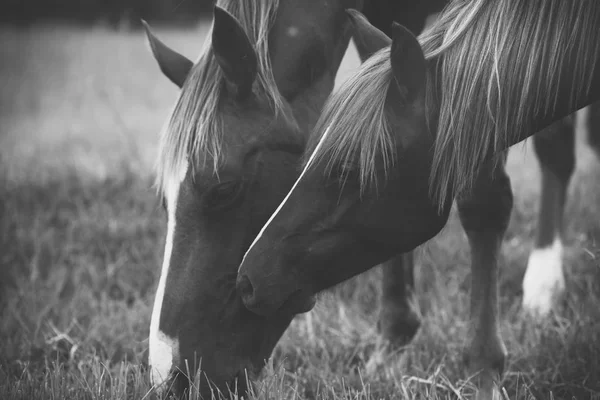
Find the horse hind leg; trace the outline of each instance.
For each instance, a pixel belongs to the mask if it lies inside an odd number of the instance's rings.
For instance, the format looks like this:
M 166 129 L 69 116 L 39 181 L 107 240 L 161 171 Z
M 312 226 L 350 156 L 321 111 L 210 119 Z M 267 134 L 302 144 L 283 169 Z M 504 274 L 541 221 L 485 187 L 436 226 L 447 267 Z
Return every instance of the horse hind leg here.
M 499 323 L 498 279 L 498 260 L 503 238 L 509 222 L 513 201 L 512 191 L 509 178 L 504 169 L 503 163 L 495 167 L 490 163 L 481 173 L 469 194 L 458 198 L 457 205 L 460 219 L 469 241 L 471 252 L 471 280 L 469 337 L 465 355 L 469 369 L 476 374 L 477 391 L 477 399 L 492 399 L 499 398 L 498 383 L 503 372 L 506 353 L 506 349 L 500 334 Z
M 575 165 L 573 115 L 561 120 L 534 136 L 534 147 L 539 161 L 541 172 L 541 192 L 537 231 L 534 250 L 531 252 L 523 281 L 523 308 L 525 312 L 537 317 L 544 317 L 551 311 L 564 292 L 565 288 L 565 280 L 563 270 L 563 258 L 562 233 L 563 215 L 569 181 Z
M 401 347 L 407 344 L 414 337 L 420 326 L 420 317 L 415 309 L 414 288 L 414 256 L 412 251 L 395 257 L 382 264 L 382 288 L 378 326 L 379 333 L 394 347 Z

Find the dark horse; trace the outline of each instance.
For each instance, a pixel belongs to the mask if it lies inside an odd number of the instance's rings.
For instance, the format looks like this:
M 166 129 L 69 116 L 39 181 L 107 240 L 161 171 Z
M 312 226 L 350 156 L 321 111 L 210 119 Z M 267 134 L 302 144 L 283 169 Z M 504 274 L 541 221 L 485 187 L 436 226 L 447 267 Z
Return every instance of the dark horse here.
M 159 150 L 157 183 L 167 215 L 167 233 L 163 263 L 151 320 L 149 344 L 149 361 L 153 384 L 163 391 L 174 375 L 178 377 L 174 385 L 177 392 L 183 392 L 188 384 L 197 375 L 201 396 L 209 399 L 213 391 L 246 393 L 246 382 L 260 371 L 273 348 L 293 317 L 292 313 L 266 318 L 247 311 L 236 291 L 237 269 L 244 253 L 256 234 L 296 179 L 307 136 L 317 120 L 324 102 L 333 88 L 335 76 L 350 39 L 350 25 L 344 9 L 360 5 L 354 0 L 275 0 L 219 0 L 215 9 L 213 25 L 204 50 L 195 64 L 164 45 L 149 33 L 151 47 L 162 71 L 182 90 L 169 121 L 162 134 Z
M 408 252 L 436 235 L 447 222 L 453 199 L 457 200 L 459 214 L 471 247 L 471 322 L 467 352 L 471 368 L 479 372 L 479 395 L 485 399 L 497 394 L 496 383 L 502 372 L 506 351 L 498 327 L 498 254 L 512 206 L 512 193 L 509 179 L 503 168 L 506 149 L 584 106 L 600 99 L 600 5 L 597 1 L 455 0 L 447 7 L 434 26 L 420 37 L 420 42 L 402 26 L 395 25 L 391 40 L 356 13 L 352 14 L 364 55 L 375 54 L 329 99 L 309 140 L 305 167 L 297 181 L 251 245 L 239 269 L 237 287 L 247 308 L 266 318 L 281 312 L 283 304 L 312 304 L 316 293 L 363 272 L 399 253 Z

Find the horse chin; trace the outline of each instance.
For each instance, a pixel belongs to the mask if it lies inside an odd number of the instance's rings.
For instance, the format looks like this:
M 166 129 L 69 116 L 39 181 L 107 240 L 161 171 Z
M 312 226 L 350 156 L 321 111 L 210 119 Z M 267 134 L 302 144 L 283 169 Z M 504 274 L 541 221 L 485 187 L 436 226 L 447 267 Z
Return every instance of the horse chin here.
M 305 313 L 311 311 L 315 306 L 317 302 L 317 295 L 308 293 L 302 290 L 298 290 L 291 295 L 286 301 L 281 308 L 280 312 L 287 315 L 295 315 Z
M 279 307 L 270 304 L 266 304 L 250 302 L 245 302 L 245 307 L 251 312 L 261 317 L 270 318 L 275 318 L 293 316 L 311 311 L 317 303 L 317 296 L 301 289 L 294 291 Z

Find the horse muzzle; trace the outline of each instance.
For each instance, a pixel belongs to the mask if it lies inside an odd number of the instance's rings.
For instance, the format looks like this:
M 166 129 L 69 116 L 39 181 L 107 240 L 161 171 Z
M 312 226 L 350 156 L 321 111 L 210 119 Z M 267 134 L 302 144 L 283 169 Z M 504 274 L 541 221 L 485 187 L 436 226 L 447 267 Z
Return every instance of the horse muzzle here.
M 261 279 L 253 281 L 247 274 L 240 273 L 236 283 L 238 292 L 246 308 L 250 311 L 260 316 L 267 317 L 282 313 L 288 315 L 294 315 L 310 311 L 316 305 L 316 296 L 304 289 L 298 288 L 296 284 L 291 285 L 290 282 L 273 282 L 269 283 L 263 282 L 256 284 Z

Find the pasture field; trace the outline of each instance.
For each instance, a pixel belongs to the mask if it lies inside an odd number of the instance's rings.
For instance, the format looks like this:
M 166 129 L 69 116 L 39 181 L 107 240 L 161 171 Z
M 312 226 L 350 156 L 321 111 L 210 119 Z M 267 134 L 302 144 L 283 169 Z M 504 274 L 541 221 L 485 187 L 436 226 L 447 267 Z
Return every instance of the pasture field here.
M 141 32 L 117 33 L 100 28 L 38 27 L 0 29 L 0 399 L 132 399 L 155 398 L 147 374 L 147 340 L 152 302 L 163 250 L 165 217 L 152 187 L 152 168 L 159 132 L 176 97 L 176 88 L 161 75 L 147 48 Z M 417 276 L 418 305 L 423 318 L 422 328 L 411 345 L 400 353 L 390 354 L 375 332 L 380 274 L 377 268 L 322 295 L 314 311 L 297 317 L 279 343 L 255 396 L 261 399 L 460 399 L 472 392 L 461 353 L 468 331 L 469 252 L 466 239 L 454 212 L 448 225 L 436 239 L 418 249 Z M 505 399 L 600 399 L 600 166 L 585 144 L 585 125 L 578 128 L 578 168 L 571 185 L 566 221 L 565 253 L 568 293 L 557 312 L 544 323 L 536 323 L 520 313 L 521 282 L 535 230 L 539 182 L 537 162 L 529 144 L 511 150 L 509 170 L 515 194 L 515 205 L 503 248 L 501 275 L 501 326 L 509 354 L 502 386 Z M 200 49 L 206 25 L 184 31 L 157 29 L 161 38 L 193 59 Z M 343 67 L 342 76 L 355 67 L 357 58 L 351 52 Z

